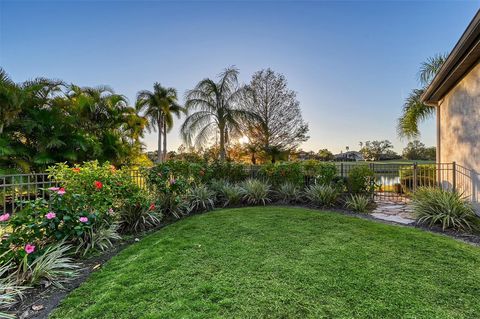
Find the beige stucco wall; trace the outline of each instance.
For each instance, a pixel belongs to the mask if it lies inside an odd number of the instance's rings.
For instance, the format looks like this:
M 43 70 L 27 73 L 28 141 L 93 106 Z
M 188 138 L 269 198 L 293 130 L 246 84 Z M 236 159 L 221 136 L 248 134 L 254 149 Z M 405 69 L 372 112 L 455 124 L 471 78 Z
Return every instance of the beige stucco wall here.
M 449 92 L 439 104 L 437 124 L 438 126 L 438 142 L 439 154 L 436 160 L 442 163 L 450 163 L 454 161 L 460 165 L 476 172 L 480 172 L 480 62 Z M 471 177 L 472 182 L 471 186 L 467 178 L 463 178 L 464 183 L 459 179 L 464 172 L 460 172 L 460 176 L 457 177 L 458 184 L 469 184 L 469 185 L 458 185 L 465 189 L 465 193 L 472 193 L 473 199 L 478 201 L 480 185 L 480 176 L 474 172 Z M 469 174 L 466 170 L 464 174 Z

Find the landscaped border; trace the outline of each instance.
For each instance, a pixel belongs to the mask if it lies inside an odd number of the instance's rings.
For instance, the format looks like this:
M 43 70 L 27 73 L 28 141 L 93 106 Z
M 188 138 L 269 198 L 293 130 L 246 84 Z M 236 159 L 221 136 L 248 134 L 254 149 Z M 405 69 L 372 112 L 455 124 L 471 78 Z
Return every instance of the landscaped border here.
M 306 205 L 287 205 L 276 203 L 264 206 L 252 206 L 243 205 L 234 207 L 222 208 L 217 208 L 210 211 L 200 212 L 188 215 L 181 219 L 172 219 L 168 222 L 162 224 L 155 228 L 144 232 L 134 237 L 124 241 L 113 249 L 98 256 L 92 257 L 81 262 L 81 272 L 79 276 L 65 284 L 63 290 L 52 286 L 45 288 L 37 288 L 32 290 L 22 302 L 14 309 L 19 317 L 28 312 L 28 316 L 21 318 L 36 319 L 47 319 L 49 315 L 69 293 L 78 287 L 89 278 L 90 274 L 100 268 L 113 257 L 120 253 L 126 247 L 139 241 L 144 237 L 161 230 L 164 227 L 199 214 L 212 213 L 225 209 L 256 207 L 283 207 L 300 208 L 321 211 L 325 211 L 325 208 L 319 208 Z M 444 231 L 439 227 L 427 227 L 417 223 L 407 225 L 376 218 L 368 214 L 358 213 L 343 209 L 328 208 L 328 211 L 352 217 L 356 217 L 374 222 L 390 225 L 404 227 L 415 228 L 432 233 L 445 236 L 464 243 L 480 247 L 480 236 L 476 235 L 460 233 L 449 230 Z M 34 305 L 42 305 L 43 307 L 37 311 L 31 310 Z

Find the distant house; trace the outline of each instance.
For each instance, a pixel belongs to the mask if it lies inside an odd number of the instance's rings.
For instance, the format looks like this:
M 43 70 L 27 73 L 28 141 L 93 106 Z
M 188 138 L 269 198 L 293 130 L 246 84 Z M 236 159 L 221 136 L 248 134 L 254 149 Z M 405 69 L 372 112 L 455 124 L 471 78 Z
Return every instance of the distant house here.
M 334 155 L 335 162 L 336 161 L 363 161 L 364 159 L 363 155 L 360 152 L 356 151 L 346 151 L 348 152 L 344 152 Z
M 480 173 L 480 12 L 479 10 L 440 69 L 430 85 L 426 89 L 422 96 L 422 102 L 428 105 L 436 107 L 437 137 L 437 163 L 448 163 L 455 162 L 469 170 Z M 474 200 L 478 200 L 480 181 L 478 174 L 469 173 L 471 182 L 469 192 L 473 193 Z

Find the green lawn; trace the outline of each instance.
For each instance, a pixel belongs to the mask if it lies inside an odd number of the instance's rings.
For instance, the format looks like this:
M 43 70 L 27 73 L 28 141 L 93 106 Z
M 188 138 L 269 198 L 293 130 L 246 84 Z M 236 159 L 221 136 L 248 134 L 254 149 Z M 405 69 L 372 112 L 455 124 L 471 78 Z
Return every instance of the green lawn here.
M 53 314 L 52 318 L 332 318 L 478 318 L 480 314 L 480 248 L 467 245 L 445 237 L 410 228 L 387 225 L 334 213 L 297 208 L 273 207 L 248 208 L 220 210 L 182 220 L 151 235 L 124 250 L 70 295 Z

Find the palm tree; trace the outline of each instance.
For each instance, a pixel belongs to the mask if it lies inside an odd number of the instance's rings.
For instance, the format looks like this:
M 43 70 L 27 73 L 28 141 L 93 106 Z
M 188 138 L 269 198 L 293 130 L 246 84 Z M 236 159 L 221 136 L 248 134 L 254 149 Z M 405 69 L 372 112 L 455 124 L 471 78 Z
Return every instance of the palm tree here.
M 231 67 L 224 70 L 219 76 L 218 82 L 207 78 L 199 82 L 194 89 L 187 91 L 185 105 L 187 110 L 194 110 L 196 111 L 187 117 L 181 128 L 181 133 L 182 137 L 187 144 L 191 145 L 194 138 L 196 146 L 204 146 L 212 136 L 219 136 L 219 156 L 222 161 L 226 159 L 226 152 L 225 145 L 228 140 L 230 134 L 240 131 L 242 121 L 246 120 L 253 117 L 252 113 L 241 109 L 238 105 L 243 93 L 243 88 L 239 88 L 238 83 L 238 76 L 239 72 L 235 67 Z
M 86 87 L 82 88 L 75 85 L 70 85 L 68 94 L 66 106 L 71 114 L 73 114 L 77 121 L 76 125 L 85 128 L 86 133 L 85 136 L 90 143 L 87 147 L 83 144 L 82 151 L 89 150 L 88 158 L 93 156 L 101 160 L 109 160 L 116 164 L 122 164 L 134 149 L 133 146 L 138 143 L 145 127 L 145 119 L 138 115 L 135 108 L 129 107 L 127 98 L 123 95 L 117 94 L 110 88 L 106 86 L 93 87 Z M 83 140 L 77 138 L 76 141 L 85 144 Z
M 21 88 L 12 81 L 4 70 L 0 68 L 0 134 L 2 134 L 5 126 L 7 126 L 13 122 L 21 111 L 21 107 L 23 96 Z
M 440 68 L 448 56 L 444 54 L 437 54 L 421 64 L 418 76 L 419 81 L 422 87 L 421 89 L 413 89 L 405 101 L 403 108 L 402 115 L 399 119 L 397 129 L 400 137 L 414 138 L 420 136 L 419 127 L 419 123 L 432 116 L 435 112 L 435 108 L 427 105 L 421 102 L 421 96 L 426 88 L 431 82 Z
M 166 160 L 167 158 L 167 133 L 170 132 L 173 127 L 173 115 L 180 119 L 181 113 L 186 114 L 186 109 L 178 104 L 176 101 L 177 99 L 177 92 L 175 89 L 171 89 L 174 90 L 175 100 L 173 100 L 169 103 L 164 105 L 162 109 L 162 113 L 164 118 L 163 125 L 163 159 Z
M 162 87 L 159 83 L 155 83 L 153 92 L 146 90 L 140 91 L 137 95 L 137 100 L 136 107 L 138 111 L 144 111 L 146 116 L 149 120 L 148 129 L 156 131 L 158 128 L 158 142 L 157 161 L 161 162 L 166 154 L 166 133 L 173 125 L 173 114 L 179 114 L 182 109 L 177 102 L 177 91 L 173 88 L 168 88 Z M 162 154 L 162 132 L 165 139 L 163 145 L 165 149 Z

